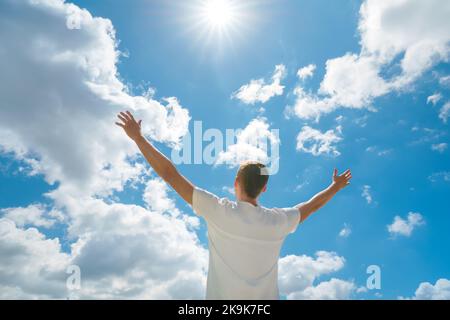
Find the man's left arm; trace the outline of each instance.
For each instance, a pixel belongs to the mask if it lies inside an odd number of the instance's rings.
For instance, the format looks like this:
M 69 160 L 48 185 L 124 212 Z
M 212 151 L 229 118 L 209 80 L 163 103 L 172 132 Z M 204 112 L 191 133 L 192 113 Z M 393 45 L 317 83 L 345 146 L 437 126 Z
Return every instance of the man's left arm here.
M 317 211 L 333 198 L 338 192 L 350 184 L 350 180 L 352 177 L 350 170 L 346 170 L 342 175 L 338 175 L 337 169 L 334 169 L 333 175 L 332 182 L 327 188 L 318 193 L 314 196 L 308 201 L 297 205 L 296 207 L 300 210 L 300 222 L 303 222 L 307 218 L 313 213 Z

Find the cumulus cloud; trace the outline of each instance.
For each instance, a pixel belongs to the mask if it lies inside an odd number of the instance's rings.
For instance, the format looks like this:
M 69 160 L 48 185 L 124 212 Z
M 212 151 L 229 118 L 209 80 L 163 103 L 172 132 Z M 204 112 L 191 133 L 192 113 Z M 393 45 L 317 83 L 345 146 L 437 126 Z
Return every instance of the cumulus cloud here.
M 146 186 L 143 193 L 143 198 L 145 202 L 149 209 L 159 212 L 165 212 L 177 210 L 175 204 L 175 203 L 172 199 L 168 197 L 168 186 L 163 180 L 159 178 L 155 178 L 147 181 Z
M 18 207 L 1 209 L 0 211 L 3 215 L 3 218 L 5 218 L 15 222 L 16 225 L 21 227 L 26 226 L 31 226 L 48 228 L 53 227 L 55 223 L 60 222 L 65 218 L 62 213 L 54 209 L 49 211 L 44 205 L 40 204 L 33 204 L 26 207 Z
M 207 251 L 200 243 L 195 233 L 190 231 L 188 223 L 183 219 L 173 215 L 150 211 L 142 207 L 117 203 L 107 204 L 104 200 L 91 198 L 80 201 L 76 198 L 63 200 L 71 222 L 67 227 L 68 238 L 73 240 L 68 253 L 63 250 L 58 238 L 50 239 L 34 228 L 20 228 L 10 219 L 4 218 L 0 219 L 0 285 L 3 297 L 32 298 L 67 298 L 70 294 L 66 288 L 67 266 L 75 265 L 80 268 L 82 285 L 76 295 L 82 299 L 91 298 L 181 299 L 204 298 L 207 263 Z
M 190 231 L 186 222 L 181 218 L 173 215 L 150 211 L 139 206 L 116 203 L 108 204 L 98 199 L 89 199 L 80 204 L 75 200 L 70 202 L 69 210 L 73 219 L 68 231 L 70 236 L 78 240 L 72 245 L 72 258 L 71 263 L 79 266 L 82 273 L 82 288 L 80 294 L 82 298 L 127 298 L 150 299 L 204 298 L 207 263 L 207 251 L 200 243 L 195 233 Z M 103 259 L 97 259 L 100 254 Z
M 11 299 L 15 298 L 22 299 L 41 297 L 42 298 L 64 298 L 66 289 L 65 287 L 67 275 L 65 273 L 66 268 L 70 261 L 70 256 L 61 250 L 61 245 L 58 239 L 48 239 L 35 228 L 22 229 L 17 227 L 13 221 L 5 218 L 0 218 L 0 297 L 3 299 Z
M 354 292 L 356 288 L 354 283 L 350 281 L 341 280 L 341 279 L 332 278 L 331 280 L 327 281 L 320 282 L 318 285 L 305 288 L 303 291 L 292 293 L 294 294 L 289 295 L 289 299 L 314 300 L 340 300 L 349 299 L 350 295 Z
M 316 284 L 318 278 L 325 275 L 338 271 L 344 267 L 345 259 L 333 252 L 322 251 L 318 251 L 314 257 L 303 255 L 302 256 L 290 255 L 281 258 L 279 262 L 279 286 L 281 294 L 286 295 L 287 299 L 348 299 L 356 288 L 352 281 L 347 281 L 333 278 L 328 281 L 324 281 Z
M 399 216 L 395 216 L 394 220 L 391 224 L 387 226 L 389 233 L 393 236 L 400 235 L 408 237 L 412 234 L 413 230 L 419 226 L 423 225 L 425 223 L 423 217 L 420 213 L 409 212 L 407 217 L 408 218 L 404 219 Z
M 316 68 L 316 65 L 314 64 L 310 64 L 306 66 L 301 68 L 298 70 L 297 75 L 299 79 L 304 80 L 313 76 Z
M 415 82 L 419 77 L 440 61 L 448 62 L 450 50 L 449 42 L 450 36 L 447 31 L 450 27 L 450 21 L 447 17 L 450 13 L 450 4 L 437 0 L 426 1 L 414 0 L 400 0 L 388 1 L 366 0 L 361 4 L 358 30 L 361 38 L 360 42 L 361 48 L 359 53 L 347 53 L 340 57 L 329 59 L 326 63 L 326 72 L 317 92 L 306 92 L 299 84 L 294 91 L 296 98 L 294 105 L 289 108 L 294 114 L 303 119 L 319 119 L 320 115 L 331 112 L 340 107 L 353 108 L 371 108 L 374 99 L 391 92 L 403 90 Z
M 237 132 L 236 139 L 236 143 L 227 146 L 226 150 L 219 152 L 215 165 L 225 164 L 231 167 L 239 166 L 243 162 L 248 160 L 257 161 L 267 164 L 277 162 L 279 157 L 278 150 L 280 142 L 277 131 L 270 130 L 270 127 L 265 118 L 255 118 L 245 128 Z
M 125 182 L 141 174 L 142 166 L 128 160 L 134 156 L 137 150 L 114 124 L 116 112 L 127 109 L 143 119 L 145 135 L 175 147 L 188 129 L 189 114 L 175 98 L 168 98 L 162 103 L 144 96 L 131 96 L 119 76 L 116 65 L 120 56 L 113 26 L 110 20 L 96 17 L 74 5 L 60 0 L 40 1 L 8 0 L 3 3 L 0 15 L 0 36 L 3 40 L 0 56 L 1 81 L 0 94 L 2 98 L 0 105 L 0 149 L 4 152 L 11 152 L 19 159 L 29 164 L 33 174 L 42 174 L 49 184 L 59 183 L 59 188 L 63 188 L 72 193 L 95 194 L 105 195 L 114 190 L 121 190 Z
M 29 166 L 28 174 L 39 174 L 55 188 L 45 194 L 47 205 L 35 204 L 24 207 L 3 209 L 0 221 L 0 294 L 2 298 L 66 298 L 69 293 L 66 288 L 67 266 L 78 265 L 81 271 L 81 288 L 76 294 L 81 298 L 143 298 L 148 299 L 203 298 L 206 279 L 207 252 L 191 228 L 198 226 L 198 219 L 187 215 L 177 209 L 160 180 L 150 180 L 146 182 L 143 196 L 146 207 L 119 203 L 112 192 L 124 190 L 128 182 L 141 183 L 146 170 L 138 157 L 138 150 L 114 124 L 116 112 L 127 108 L 143 120 L 143 132 L 151 138 L 175 148 L 188 130 L 189 114 L 174 97 L 156 101 L 151 95 L 133 96 L 121 81 L 116 67 L 120 54 L 111 21 L 93 16 L 86 10 L 60 0 L 7 0 L 2 2 L 0 13 L 0 36 L 2 40 L 0 51 L 0 96 L 0 153 L 10 153 Z M 41 228 L 50 228 L 61 221 L 63 237 L 54 237 L 53 233 L 45 233 Z
M 286 67 L 281 64 L 275 67 L 275 70 L 271 78 L 272 82 L 268 84 L 264 78 L 255 80 L 251 80 L 250 83 L 244 85 L 240 87 L 237 91 L 232 94 L 232 97 L 238 99 L 244 103 L 253 105 L 258 102 L 263 103 L 269 101 L 272 97 L 282 95 L 285 87 L 281 84 L 281 80 L 285 79 L 286 73 Z
M 434 285 L 428 282 L 422 282 L 419 286 L 415 292 L 413 299 L 420 300 L 450 300 L 450 280 L 443 278 L 438 279 Z
M 341 133 L 342 130 L 340 126 L 338 126 L 335 131 L 331 129 L 323 133 L 321 131 L 312 128 L 308 126 L 304 126 L 301 130 L 297 137 L 297 144 L 296 149 L 299 151 L 309 153 L 315 156 L 319 156 L 323 154 L 335 156 L 339 156 L 340 154 L 335 144 L 342 140 Z

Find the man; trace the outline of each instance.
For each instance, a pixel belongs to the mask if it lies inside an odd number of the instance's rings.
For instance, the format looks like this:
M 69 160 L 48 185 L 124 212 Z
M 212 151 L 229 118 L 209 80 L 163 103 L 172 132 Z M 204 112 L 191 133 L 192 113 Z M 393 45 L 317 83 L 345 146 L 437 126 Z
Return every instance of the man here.
M 225 198 L 220 199 L 214 195 L 195 186 L 177 171 L 173 163 L 144 138 L 141 132 L 141 120 L 137 121 L 129 111 L 118 114 L 120 122 L 116 122 L 136 144 L 155 172 L 177 192 L 185 201 L 191 205 L 195 213 L 205 218 L 208 230 L 209 260 L 206 299 L 279 299 L 279 294 L 277 281 L 279 252 L 285 237 L 296 230 L 297 226 L 331 199 L 339 191 L 348 185 L 351 178 L 350 170 L 345 171 L 342 175 L 338 175 L 335 168 L 330 186 L 307 201 L 290 208 L 266 208 L 258 205 L 258 198 L 266 189 L 269 176 L 264 174 L 265 166 L 256 162 L 247 162 L 239 168 L 234 184 L 236 201 L 231 201 Z

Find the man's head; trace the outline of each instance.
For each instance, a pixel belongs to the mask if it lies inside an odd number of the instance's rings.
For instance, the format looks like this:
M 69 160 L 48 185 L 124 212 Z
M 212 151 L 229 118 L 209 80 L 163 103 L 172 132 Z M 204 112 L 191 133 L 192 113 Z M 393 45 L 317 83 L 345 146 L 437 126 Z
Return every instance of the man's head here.
M 239 199 L 244 199 L 248 198 L 252 199 L 256 199 L 261 193 L 266 191 L 266 188 L 269 177 L 266 166 L 258 162 L 253 161 L 249 161 L 242 164 L 238 170 L 234 185 L 236 197 Z

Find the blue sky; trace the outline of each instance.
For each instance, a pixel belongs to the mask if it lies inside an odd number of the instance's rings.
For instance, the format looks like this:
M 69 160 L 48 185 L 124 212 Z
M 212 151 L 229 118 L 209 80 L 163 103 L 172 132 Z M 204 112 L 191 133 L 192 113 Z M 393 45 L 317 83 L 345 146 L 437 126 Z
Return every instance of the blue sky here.
M 332 273 L 317 276 L 315 284 L 333 277 L 352 282 L 355 288 L 349 297 L 366 299 L 412 297 L 421 283 L 428 282 L 432 285 L 439 279 L 450 279 L 450 256 L 445 249 L 449 246 L 450 206 L 447 199 L 450 189 L 449 151 L 447 145 L 449 138 L 448 123 L 438 116 L 449 99 L 449 85 L 444 78 L 449 75 L 448 51 L 425 66 L 404 85 L 391 87 L 382 94 L 370 94 L 361 106 L 349 107 L 342 103 L 320 114 L 320 119 L 303 117 L 301 113 L 288 115 L 287 109 L 299 100 L 293 91 L 298 86 L 319 99 L 323 98 L 318 90 L 327 73 L 327 61 L 351 53 L 359 56 L 364 42 L 358 27 L 361 17 L 360 8 L 364 1 L 251 1 L 239 8 L 245 13 L 243 20 L 227 30 L 230 39 L 221 38 L 219 32 L 213 32 L 208 40 L 204 34 L 205 24 L 193 29 L 190 14 L 199 8 L 199 1 L 160 1 L 138 0 L 130 2 L 81 0 L 72 2 L 93 15 L 110 19 L 115 29 L 119 50 L 124 53 L 117 65 L 120 80 L 128 85 L 132 94 L 139 95 L 148 87 L 156 89 L 154 100 L 175 96 L 190 115 L 189 131 L 193 128 L 193 121 L 202 121 L 204 129 L 244 128 L 255 118 L 264 117 L 271 128 L 280 129 L 280 171 L 270 178 L 268 190 L 259 201 L 265 206 L 290 206 L 306 200 L 329 184 L 333 168 L 353 170 L 352 184 L 301 226 L 286 239 L 281 255 L 312 256 L 319 250 L 334 252 L 345 259 L 345 265 Z M 45 193 L 58 188 L 58 179 L 54 185 L 45 182 L 45 173 L 31 176 L 23 171 L 24 162 L 13 152 L 2 152 L 0 159 L 0 208 L 25 207 L 34 203 L 54 203 Z M 222 188 L 232 184 L 236 169 L 225 166 L 181 165 L 178 169 L 195 184 L 221 196 L 233 197 Z M 264 79 L 269 82 L 275 67 L 281 64 L 286 67 L 286 76 L 282 79 L 283 93 L 264 103 L 247 104 L 232 97 L 233 93 L 253 79 Z M 296 149 L 298 134 L 306 125 L 323 133 L 330 130 L 342 139 L 332 145 L 340 152 L 337 156 L 327 152 L 316 155 Z M 423 40 L 418 36 L 401 47 L 387 63 L 375 63 L 382 78 L 389 82 L 402 75 L 401 62 L 414 44 Z M 145 186 L 139 183 L 136 189 L 125 184 L 125 190 L 114 191 L 116 202 L 146 206 L 141 196 Z M 58 237 L 64 252 L 70 253 L 70 245 L 78 240 L 67 236 L 68 224 L 60 223 L 52 228 L 37 228 L 48 238 Z M 397 215 L 406 220 L 409 212 L 419 213 L 422 221 L 408 234 L 387 231 Z M 380 265 L 382 286 L 381 290 L 355 291 L 366 284 L 368 265 Z M 304 80 L 297 78 L 297 70 L 311 64 L 317 65 L 313 76 Z M 174 199 L 177 210 L 193 214 L 177 195 L 170 191 L 169 196 Z M 202 245 L 206 246 L 206 224 L 202 221 L 196 232 Z M 409 24 L 401 25 L 406 18 L 399 16 L 392 25 L 393 30 L 406 32 Z M 427 103 L 427 98 L 437 93 L 442 95 L 437 104 Z M 348 237 L 338 236 L 346 224 L 352 230 Z M 171 149 L 165 143 L 156 143 L 167 156 Z M 371 200 L 362 195 L 364 188 L 368 188 Z

